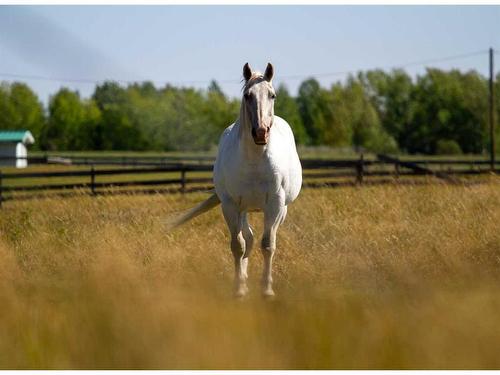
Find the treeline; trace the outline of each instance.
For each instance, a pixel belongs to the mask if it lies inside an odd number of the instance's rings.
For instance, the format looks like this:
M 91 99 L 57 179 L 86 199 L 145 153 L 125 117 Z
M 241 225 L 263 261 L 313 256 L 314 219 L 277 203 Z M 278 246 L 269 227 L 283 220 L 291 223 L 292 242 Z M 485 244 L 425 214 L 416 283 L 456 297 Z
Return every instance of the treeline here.
M 383 71 L 377 70 L 360 73 L 328 88 L 321 87 L 316 79 L 309 79 L 301 83 L 296 97 L 292 97 L 285 86 L 278 86 L 275 113 L 291 123 L 298 144 L 356 148 L 377 152 L 399 152 L 433 154 L 483 153 L 489 146 L 488 107 L 488 81 L 474 70 L 464 73 L 457 70 L 447 71 L 428 68 L 425 74 L 413 79 L 403 70 Z M 169 86 L 158 88 L 149 82 L 123 87 L 113 81 L 97 85 L 91 98 L 81 98 L 78 92 L 63 88 L 50 98 L 48 109 L 44 107 L 32 90 L 24 83 L 0 84 L 0 129 L 29 129 L 37 140 L 36 148 L 43 150 L 154 150 L 161 151 L 184 150 L 207 150 L 215 146 L 223 129 L 233 122 L 239 114 L 240 99 L 227 98 L 215 81 L 205 90 Z M 496 81 L 497 120 L 500 117 L 500 74 Z

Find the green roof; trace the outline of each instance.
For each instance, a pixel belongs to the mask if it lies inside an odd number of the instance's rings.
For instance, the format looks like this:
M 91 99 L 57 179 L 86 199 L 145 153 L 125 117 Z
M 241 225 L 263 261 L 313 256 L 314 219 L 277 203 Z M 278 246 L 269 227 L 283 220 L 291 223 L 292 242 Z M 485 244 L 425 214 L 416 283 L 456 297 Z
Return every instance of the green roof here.
M 0 142 L 22 142 L 26 144 L 29 144 L 34 143 L 34 139 L 30 131 L 24 130 L 0 130 Z

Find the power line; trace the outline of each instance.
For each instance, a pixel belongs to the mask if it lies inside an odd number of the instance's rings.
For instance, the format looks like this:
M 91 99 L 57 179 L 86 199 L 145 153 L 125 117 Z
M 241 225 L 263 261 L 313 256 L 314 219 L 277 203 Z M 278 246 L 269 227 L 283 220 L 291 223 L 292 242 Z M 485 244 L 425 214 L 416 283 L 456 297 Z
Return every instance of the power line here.
M 422 65 L 424 65 L 432 63 L 436 63 L 454 60 L 466 58 L 488 53 L 488 50 L 483 50 L 479 51 L 468 53 L 457 55 L 446 57 L 438 59 L 432 59 L 407 63 L 397 67 L 403 68 L 411 66 Z
M 35 75 L 24 75 L 12 73 L 8 73 L 0 72 L 0 76 L 10 78 L 14 78 L 32 80 L 41 80 L 61 82 L 84 83 L 94 84 L 100 82 L 100 81 L 93 80 L 89 79 L 81 79 L 63 78 L 51 77 Z
M 186 85 L 207 84 L 210 82 L 205 80 L 201 81 L 166 81 L 144 80 L 103 79 L 99 80 L 84 78 L 73 78 L 53 77 L 38 75 L 25 75 L 12 73 L 0 72 L 0 77 L 28 80 L 39 80 L 57 82 L 64 82 L 90 84 L 96 84 L 107 81 L 112 81 L 124 84 L 131 84 L 148 81 L 155 82 L 161 84 Z M 404 68 L 412 66 L 416 66 L 455 60 L 462 59 L 488 53 L 487 49 L 473 52 L 433 59 L 421 60 L 406 63 L 397 65 L 385 66 L 376 68 L 381 70 Z M 288 80 L 292 80 L 310 78 L 318 78 L 338 76 L 352 74 L 366 69 L 358 69 L 356 70 L 340 71 L 324 73 L 320 73 L 296 75 L 287 75 L 278 77 L 281 81 Z M 241 81 L 229 80 L 217 80 L 218 83 L 227 84 L 241 84 Z M 499 55 L 500 51 L 496 50 L 493 52 Z
M 391 69 L 404 68 L 412 66 L 424 65 L 432 63 L 436 63 L 454 60 L 475 56 L 488 53 L 488 49 L 479 51 L 457 55 L 440 58 L 431 59 L 415 61 L 402 64 L 399 65 L 383 66 L 375 69 L 380 69 L 384 70 Z M 313 74 L 309 75 L 282 76 L 282 79 L 302 79 L 308 77 L 323 77 L 353 74 L 361 70 L 367 70 L 365 69 L 356 69 L 358 70 L 341 71 L 326 73 Z
M 166 84 L 175 84 L 182 85 L 197 84 L 208 83 L 211 81 L 169 81 L 141 80 L 106 79 L 97 80 L 86 78 L 71 78 L 53 77 L 37 75 L 23 75 L 14 73 L 10 73 L 0 72 L 0 77 L 12 78 L 17 79 L 36 80 L 40 80 L 58 82 L 68 82 L 77 83 L 92 84 L 96 84 L 107 81 L 111 81 L 126 84 L 133 84 L 139 82 L 146 82 L 148 81 Z M 233 80 L 220 80 L 219 83 L 237 83 Z

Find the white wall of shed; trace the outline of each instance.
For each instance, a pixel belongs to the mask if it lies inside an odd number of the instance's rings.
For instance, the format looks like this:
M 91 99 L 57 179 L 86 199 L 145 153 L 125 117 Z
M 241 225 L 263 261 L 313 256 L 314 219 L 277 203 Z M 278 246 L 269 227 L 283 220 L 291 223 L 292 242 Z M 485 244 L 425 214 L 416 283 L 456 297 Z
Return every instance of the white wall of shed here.
M 16 162 L 16 167 L 19 168 L 23 168 L 27 167 L 28 163 L 26 158 L 27 156 L 27 151 L 26 146 L 22 143 L 17 143 L 16 148 L 16 157 L 18 158 Z M 24 159 L 19 159 L 19 158 L 23 158 Z

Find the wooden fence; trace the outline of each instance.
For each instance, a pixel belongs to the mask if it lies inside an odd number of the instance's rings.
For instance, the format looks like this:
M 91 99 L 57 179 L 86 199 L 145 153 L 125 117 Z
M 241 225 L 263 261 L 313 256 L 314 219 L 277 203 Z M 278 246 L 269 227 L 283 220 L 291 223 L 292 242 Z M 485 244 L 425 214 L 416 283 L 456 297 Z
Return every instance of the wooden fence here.
M 92 195 L 104 193 L 105 189 L 130 187 L 167 186 L 169 191 L 186 192 L 210 189 L 212 184 L 212 178 L 205 176 L 187 176 L 197 172 L 213 172 L 213 158 L 180 157 L 176 158 L 141 157 L 137 158 L 109 158 L 111 157 L 72 159 L 67 157 L 45 158 L 46 163 L 89 165 L 88 169 L 69 170 L 46 172 L 24 172 L 0 173 L 0 207 L 3 201 L 14 199 L 33 198 L 38 196 L 32 192 L 80 190 L 86 191 Z M 365 160 L 362 154 L 359 159 L 337 160 L 302 159 L 304 187 L 357 185 L 376 182 L 380 183 L 393 182 L 402 178 L 429 175 L 450 183 L 461 183 L 460 176 L 500 172 L 500 162 L 494 172 L 490 170 L 489 160 L 445 160 L 425 159 L 408 161 L 385 155 L 378 155 L 376 160 Z M 130 175 L 127 180 L 111 181 L 102 181 L 104 176 Z M 41 179 L 44 181 L 29 184 L 15 183 L 24 179 Z M 151 179 L 129 178 L 147 174 L 155 176 Z M 84 180 L 77 182 L 60 182 L 66 178 Z M 374 177 L 390 177 L 389 179 L 373 180 Z M 15 181 L 6 185 L 5 180 Z M 101 168 L 105 165 L 113 167 Z M 15 193 L 23 193 L 22 197 Z M 172 178 L 172 174 L 178 175 Z

